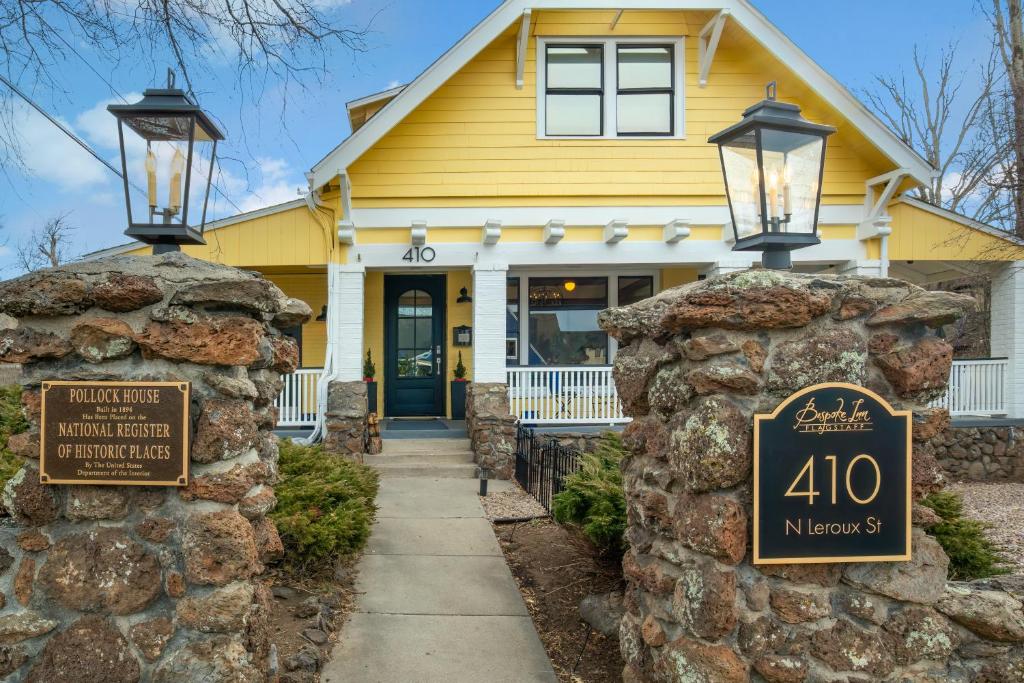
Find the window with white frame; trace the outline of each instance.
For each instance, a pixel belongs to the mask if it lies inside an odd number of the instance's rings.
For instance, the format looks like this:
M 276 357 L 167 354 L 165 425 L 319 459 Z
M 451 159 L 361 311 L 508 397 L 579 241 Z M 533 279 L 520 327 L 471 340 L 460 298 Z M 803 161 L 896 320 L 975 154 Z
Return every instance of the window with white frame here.
M 683 39 L 573 39 L 541 38 L 538 43 L 538 136 L 558 138 L 684 138 L 683 117 Z

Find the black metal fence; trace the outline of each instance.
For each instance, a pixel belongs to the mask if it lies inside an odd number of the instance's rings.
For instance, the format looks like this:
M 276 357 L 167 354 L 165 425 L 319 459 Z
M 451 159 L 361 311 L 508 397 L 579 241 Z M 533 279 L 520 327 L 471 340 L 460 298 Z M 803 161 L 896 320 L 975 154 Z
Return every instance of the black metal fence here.
M 565 478 L 579 469 L 581 453 L 577 449 L 561 445 L 555 438 L 538 436 L 534 430 L 520 425 L 517 430 L 515 477 L 518 483 L 529 493 L 539 501 L 544 508 L 550 512 L 553 496 L 563 490 Z

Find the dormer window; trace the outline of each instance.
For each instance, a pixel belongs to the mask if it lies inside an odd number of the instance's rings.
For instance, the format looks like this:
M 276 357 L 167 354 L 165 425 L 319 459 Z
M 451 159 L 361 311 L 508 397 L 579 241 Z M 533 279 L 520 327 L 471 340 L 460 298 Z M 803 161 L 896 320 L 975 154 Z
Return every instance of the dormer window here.
M 576 39 L 540 38 L 538 44 L 538 138 L 683 138 L 683 39 Z

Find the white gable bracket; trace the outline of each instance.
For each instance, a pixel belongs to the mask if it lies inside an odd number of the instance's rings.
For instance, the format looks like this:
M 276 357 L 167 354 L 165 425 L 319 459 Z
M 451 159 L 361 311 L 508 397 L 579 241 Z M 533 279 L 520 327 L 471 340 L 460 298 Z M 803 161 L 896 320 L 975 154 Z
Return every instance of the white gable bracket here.
M 565 221 L 560 219 L 553 219 L 548 221 L 543 230 L 543 240 L 545 244 L 552 245 L 556 244 L 564 238 L 565 234 Z
M 522 13 L 516 46 L 516 89 L 522 89 L 524 85 L 524 73 L 531 20 L 531 9 L 527 8 Z
M 497 244 L 501 237 L 502 231 L 502 224 L 500 220 L 494 220 L 490 219 L 486 221 L 482 231 L 482 243 L 485 245 L 493 245 Z
M 698 57 L 699 87 L 706 87 L 710 70 L 721 36 L 726 20 L 730 13 L 728 9 L 723 8 L 701 30 L 698 41 Z
M 886 209 L 902 182 L 910 173 L 909 169 L 899 168 L 890 172 L 871 178 L 866 181 L 865 203 L 866 215 L 857 227 L 857 240 L 864 240 L 889 235 L 892 231 L 890 224 L 892 219 L 886 213 Z M 883 186 L 876 199 L 876 190 L 877 186 Z
M 426 243 L 427 235 L 427 221 L 412 221 L 411 230 L 411 244 L 414 246 L 422 246 Z
M 691 232 L 689 225 L 689 221 L 684 219 L 675 219 L 664 225 L 663 236 L 665 243 L 674 244 L 690 236 Z
M 605 226 L 604 233 L 604 241 L 608 244 L 615 244 L 621 241 L 627 237 L 629 231 L 626 219 L 613 219 Z

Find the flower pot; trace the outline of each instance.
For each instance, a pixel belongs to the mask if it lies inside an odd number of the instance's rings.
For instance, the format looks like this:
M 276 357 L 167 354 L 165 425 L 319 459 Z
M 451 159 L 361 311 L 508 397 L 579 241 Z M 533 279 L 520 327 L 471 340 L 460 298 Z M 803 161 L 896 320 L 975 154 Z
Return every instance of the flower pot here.
M 450 382 L 451 388 L 451 416 L 453 420 L 465 420 L 466 395 L 466 387 L 468 383 L 466 380 L 454 380 Z
M 367 390 L 367 403 L 368 413 L 377 413 L 377 382 L 372 380 L 366 380 Z

